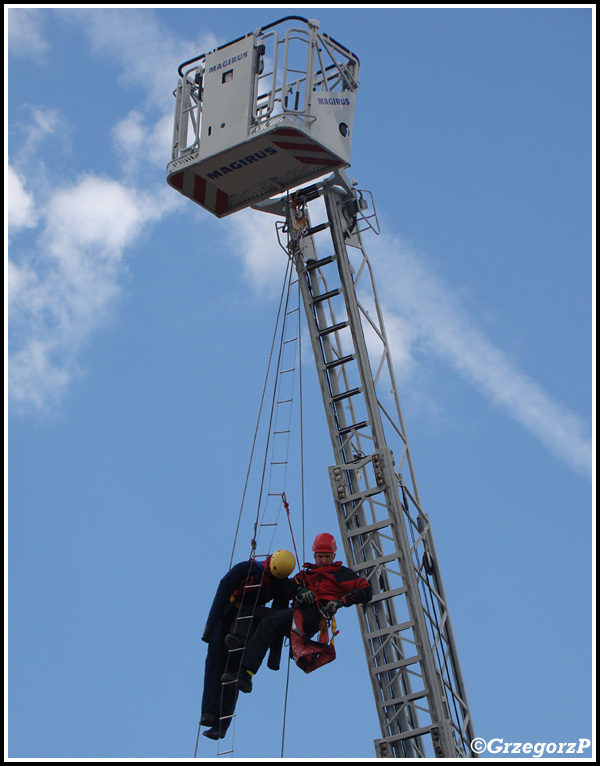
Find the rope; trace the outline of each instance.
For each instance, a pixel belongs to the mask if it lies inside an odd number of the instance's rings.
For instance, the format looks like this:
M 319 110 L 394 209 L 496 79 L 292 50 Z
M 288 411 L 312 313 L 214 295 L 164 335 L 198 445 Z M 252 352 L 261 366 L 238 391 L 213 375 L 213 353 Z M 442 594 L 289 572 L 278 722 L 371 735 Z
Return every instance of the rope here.
M 305 508 L 304 479 L 304 466 L 303 411 L 303 391 L 302 362 L 301 349 L 302 345 L 301 338 L 301 314 L 299 310 L 298 315 L 298 329 L 297 333 L 298 341 L 299 373 L 299 396 L 300 426 L 300 452 L 301 482 L 301 517 L 302 539 L 303 561 L 305 556 L 305 521 L 304 512 Z M 288 698 L 291 654 L 291 647 L 288 655 L 282 729 L 281 754 L 282 759 L 284 755 L 284 748 Z M 282 498 L 287 517 L 297 562 L 300 570 L 300 562 L 297 551 L 291 521 L 289 507 L 286 496 L 284 491 Z M 300 287 L 298 282 L 298 302 L 299 308 L 302 303 Z
M 235 554 L 242 516 L 245 505 L 258 439 L 259 432 L 263 419 L 269 381 L 275 368 L 275 384 L 273 388 L 273 397 L 267 433 L 267 442 L 265 448 L 265 459 L 263 465 L 258 503 L 253 537 L 251 541 L 252 553 L 250 558 L 249 567 L 255 558 L 262 500 L 266 480 L 265 475 L 273 427 L 273 422 L 277 392 L 277 382 L 282 359 L 287 313 L 289 307 L 292 267 L 292 262 L 288 261 L 281 293 L 262 393 L 257 421 L 255 428 L 252 446 L 234 538 L 229 565 L 231 570 Z M 240 598 L 240 611 L 244 604 L 244 600 L 247 594 L 243 591 Z M 255 602 L 252 607 L 250 619 L 253 620 L 257 603 Z M 199 724 L 194 758 L 196 757 L 200 728 Z M 223 693 L 223 687 L 221 693 L 220 715 L 222 715 Z M 277 354 L 275 350 L 279 334 L 279 348 Z M 236 730 L 232 726 L 234 738 Z M 242 662 L 244 652 L 242 650 Z
M 249 463 L 246 475 L 229 565 L 230 570 L 233 562 L 254 459 L 270 377 L 274 366 L 278 376 L 282 358 L 287 311 L 289 305 L 293 261 L 290 257 L 285 273 L 269 355 L 268 362 L 253 439 Z M 298 347 L 300 414 L 300 460 L 302 543 L 304 555 L 304 511 L 305 507 L 304 480 L 303 396 L 302 379 L 300 302 L 301 294 L 298 289 L 298 327 L 297 331 Z M 277 385 L 275 383 L 268 429 L 267 443 L 265 449 L 265 460 L 263 465 L 258 503 L 253 537 L 251 541 L 252 552 L 251 561 L 256 556 L 257 537 L 265 479 L 277 391 Z M 283 757 L 284 748 L 290 671 L 290 656 L 288 652 L 285 694 L 282 728 L 281 752 Z M 295 555 L 299 569 L 301 565 L 292 526 L 289 505 L 285 492 L 281 493 L 290 531 Z M 275 364 L 275 348 L 281 324 L 281 336 L 277 360 Z M 200 733 L 200 724 L 199 722 L 194 757 L 196 757 Z M 245 593 L 240 597 L 243 604 Z M 282 315 L 285 310 L 286 313 L 282 322 Z
M 267 465 L 269 448 L 271 441 L 273 420 L 278 390 L 277 381 L 273 387 L 273 393 L 269 423 L 267 441 L 265 448 L 265 455 L 261 480 L 260 490 L 257 507 L 257 513 L 254 528 L 254 536 L 252 542 L 253 554 L 255 553 L 256 543 L 256 537 L 260 516 L 260 511 L 265 481 L 265 476 Z M 286 284 L 287 286 L 285 305 L 285 309 L 286 315 L 289 304 L 289 298 L 291 273 L 291 261 L 288 261 L 284 283 L 284 289 L 282 292 L 282 300 Z M 276 373 L 279 374 L 284 343 L 285 319 L 282 325 L 282 332 L 277 362 Z
M 273 355 L 282 308 L 286 291 L 286 286 L 288 279 L 289 262 L 288 262 L 281 294 L 270 352 L 266 375 L 262 393 L 257 421 L 255 429 L 248 468 L 236 528 L 229 566 L 231 568 L 235 551 L 247 489 L 255 450 L 258 432 L 261 420 L 262 411 L 270 373 Z
M 291 536 L 297 563 L 298 563 L 298 568 L 300 568 L 300 562 L 297 551 L 291 521 L 289 507 L 286 497 L 285 492 L 283 492 L 282 495 L 283 504 L 286 511 Z
M 282 729 L 281 752 L 281 758 L 283 758 L 284 752 L 285 731 L 286 725 L 287 705 L 289 685 L 290 658 L 290 654 L 288 651 L 288 657 L 286 679 L 286 685 L 284 699 L 284 705 L 283 718 Z
M 198 726 L 198 728 L 196 742 L 195 746 L 194 755 L 193 757 L 196 758 L 199 740 L 200 732 L 201 728 L 201 724 L 199 721 Z
M 305 503 L 304 480 L 304 447 L 303 424 L 304 420 L 303 411 L 303 378 L 302 369 L 301 314 L 299 310 L 298 315 L 298 328 L 297 333 L 299 341 L 298 347 L 299 371 L 299 404 L 300 426 L 300 465 L 301 497 L 301 519 L 302 539 L 303 561 L 306 560 L 305 553 Z M 302 298 L 300 286 L 300 280 L 298 280 L 298 302 L 299 308 L 302 304 Z

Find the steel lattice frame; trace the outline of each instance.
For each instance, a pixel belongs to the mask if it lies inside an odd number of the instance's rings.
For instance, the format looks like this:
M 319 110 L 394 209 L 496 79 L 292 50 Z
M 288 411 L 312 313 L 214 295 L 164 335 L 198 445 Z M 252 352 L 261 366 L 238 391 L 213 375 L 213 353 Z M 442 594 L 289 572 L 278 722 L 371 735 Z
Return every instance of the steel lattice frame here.
M 286 215 L 286 223 L 278 229 L 287 236 L 286 248 L 297 269 L 336 463 L 329 469 L 333 493 L 347 564 L 372 583 L 374 597 L 368 605 L 357 609 L 382 735 L 375 743 L 377 756 L 406 757 L 473 757 L 469 746 L 474 733 L 428 516 L 422 510 L 402 415 L 387 336 L 370 263 L 363 245 L 361 231 L 376 224 L 376 215 L 367 203 L 368 194 L 355 190 L 342 172 L 277 202 L 280 213 Z M 307 204 L 321 195 L 325 199 L 327 221 L 311 227 Z M 314 234 L 329 228 L 334 251 L 319 259 Z M 276 212 L 272 201 L 269 212 Z

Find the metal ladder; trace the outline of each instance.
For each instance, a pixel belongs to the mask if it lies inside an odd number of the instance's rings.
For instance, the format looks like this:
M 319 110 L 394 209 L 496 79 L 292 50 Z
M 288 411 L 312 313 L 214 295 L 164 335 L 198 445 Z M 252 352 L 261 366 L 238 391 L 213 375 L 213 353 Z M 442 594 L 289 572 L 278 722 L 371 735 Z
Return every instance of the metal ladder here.
M 299 370 L 299 354 L 300 308 L 296 281 L 292 267 L 286 276 L 275 334 L 279 344 L 273 371 L 270 362 L 267 378 L 273 378 L 269 387 L 265 381 L 265 389 L 272 387 L 272 400 L 270 410 L 266 415 L 268 426 L 259 495 L 257 499 L 257 514 L 253 529 L 252 557 L 261 564 L 272 552 L 273 535 L 279 523 L 279 512 L 283 505 L 282 497 L 286 486 L 286 478 L 289 462 L 290 437 L 292 430 L 293 410 L 298 382 L 294 380 Z M 245 644 L 241 647 L 228 649 L 227 669 L 238 668 L 245 649 Z M 221 741 L 227 749 L 218 749 L 217 757 L 234 753 L 233 738 L 229 733 L 228 739 Z M 240 614 L 235 618 L 245 624 L 254 620 L 254 610 L 247 614 Z M 261 583 L 244 585 L 244 591 L 250 593 L 261 587 Z M 231 715 L 219 715 L 219 722 L 232 721 L 237 716 L 235 712 Z M 222 682 L 222 687 L 237 685 L 236 680 Z M 278 346 L 274 338 L 272 352 Z M 250 627 L 247 628 L 247 640 L 250 634 Z M 243 605 L 245 593 L 240 597 Z
M 376 215 L 369 203 L 369 193 L 355 190 L 344 172 L 338 172 L 326 180 L 278 200 L 257 204 L 257 209 L 286 216 L 285 224 L 278 224 L 278 237 L 287 236 L 286 249 L 296 266 L 335 459 L 329 473 L 347 564 L 372 583 L 373 597 L 369 604 L 357 610 L 382 736 L 373 742 L 378 757 L 473 757 L 468 743 L 475 737 L 428 517 L 422 510 L 403 421 L 385 327 L 370 264 L 362 243 L 362 232 L 369 227 L 378 233 Z M 312 227 L 307 205 L 324 196 L 327 220 Z M 319 259 L 315 237 L 328 229 L 334 251 Z

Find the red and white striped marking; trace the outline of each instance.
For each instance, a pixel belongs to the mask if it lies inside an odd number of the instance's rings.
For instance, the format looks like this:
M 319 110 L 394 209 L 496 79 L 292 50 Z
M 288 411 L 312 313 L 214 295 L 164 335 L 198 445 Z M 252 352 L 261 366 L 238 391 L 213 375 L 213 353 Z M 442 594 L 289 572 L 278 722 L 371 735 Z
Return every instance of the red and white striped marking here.
M 184 169 L 172 175 L 170 179 L 170 184 L 186 196 L 212 211 L 217 215 L 222 215 L 227 211 L 229 198 L 227 194 L 213 184 L 209 183 L 203 178 L 199 176 L 191 169 Z
M 281 128 L 271 132 L 269 135 L 274 145 L 290 153 L 299 162 L 305 164 L 311 164 L 327 166 L 340 166 L 343 164 L 340 160 L 335 158 L 324 148 L 297 130 L 290 128 Z

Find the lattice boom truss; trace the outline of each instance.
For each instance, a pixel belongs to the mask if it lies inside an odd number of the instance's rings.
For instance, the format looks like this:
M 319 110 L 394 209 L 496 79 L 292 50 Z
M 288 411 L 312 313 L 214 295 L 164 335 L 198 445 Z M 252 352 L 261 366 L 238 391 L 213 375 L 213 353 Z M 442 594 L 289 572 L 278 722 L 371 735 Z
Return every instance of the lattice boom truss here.
M 372 583 L 374 596 L 370 604 L 359 610 L 359 620 L 383 737 L 374 741 L 378 756 L 407 757 L 472 757 L 469 744 L 474 734 L 429 519 L 422 510 L 399 401 L 387 336 L 371 267 L 361 236 L 366 228 L 377 229 L 377 219 L 368 193 L 355 190 L 342 171 L 321 184 L 311 186 L 280 202 L 287 221 L 278 230 L 286 236 L 286 247 L 297 268 L 336 463 L 329 470 L 334 500 L 348 564 Z M 327 221 L 311 226 L 307 204 L 321 195 L 325 198 Z M 329 229 L 334 252 L 320 259 L 317 253 L 316 234 Z

